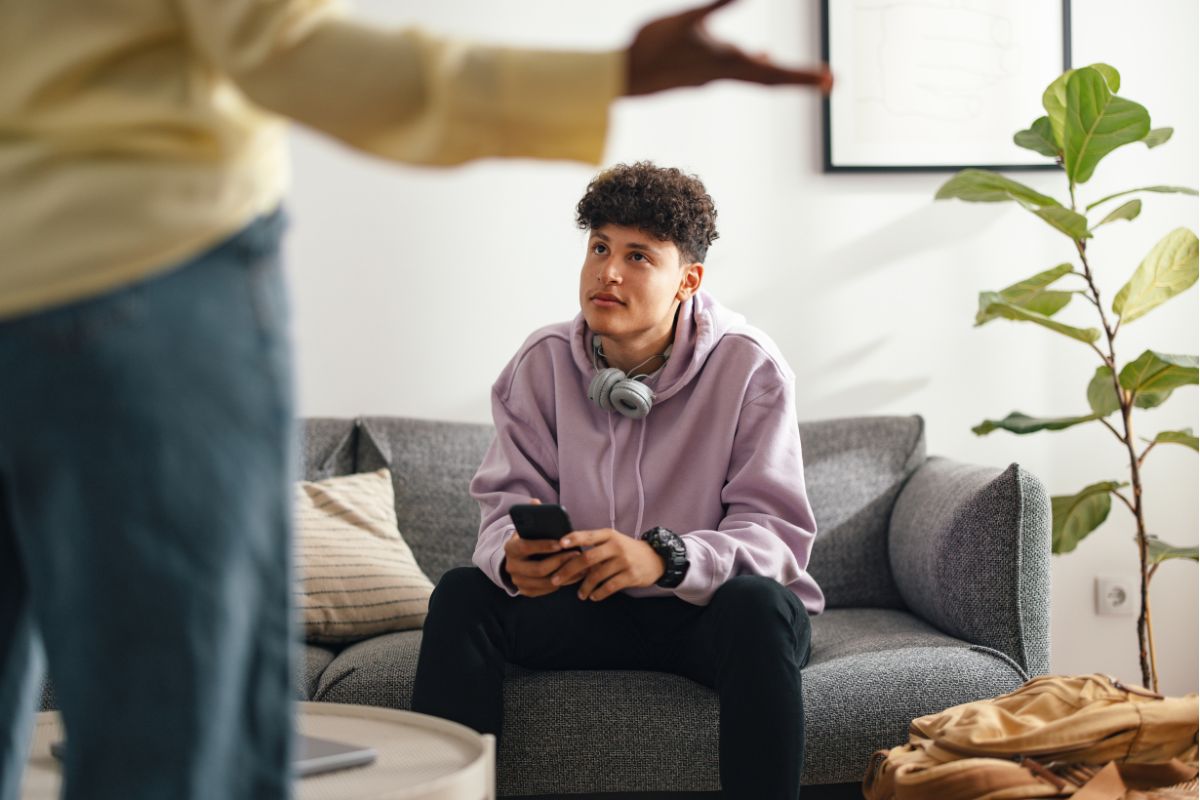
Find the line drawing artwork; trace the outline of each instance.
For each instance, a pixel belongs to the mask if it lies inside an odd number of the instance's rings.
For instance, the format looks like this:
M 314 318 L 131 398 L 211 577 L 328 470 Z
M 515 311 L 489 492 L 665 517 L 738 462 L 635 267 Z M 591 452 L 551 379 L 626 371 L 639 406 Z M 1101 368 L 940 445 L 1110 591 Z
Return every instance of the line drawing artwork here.
M 827 53 L 837 80 L 828 118 L 835 165 L 921 166 L 1030 163 L 1029 155 L 1011 143 L 1011 136 L 1039 114 L 1030 100 L 1063 69 L 1067 56 L 1065 8 L 1052 0 L 826 0 Z

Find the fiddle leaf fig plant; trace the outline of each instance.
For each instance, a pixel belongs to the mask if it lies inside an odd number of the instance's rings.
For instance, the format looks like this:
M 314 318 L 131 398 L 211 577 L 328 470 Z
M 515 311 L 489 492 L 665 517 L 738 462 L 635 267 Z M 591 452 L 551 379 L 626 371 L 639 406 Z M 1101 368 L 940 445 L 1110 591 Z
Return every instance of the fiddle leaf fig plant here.
M 1064 202 L 989 170 L 966 168 L 940 186 L 936 199 L 1016 203 L 1071 240 L 1078 262 L 1061 263 L 1002 289 L 980 293 L 976 327 L 998 319 L 1032 323 L 1086 346 L 1100 362 L 1080 397 L 1088 407 L 1068 416 L 1035 416 L 1016 411 L 999 420 L 986 420 L 972 429 L 978 436 L 1001 430 L 1023 435 L 1096 423 L 1110 434 L 1128 457 L 1129 480 L 1101 479 L 1070 495 L 1052 496 L 1052 549 L 1055 554 L 1069 553 L 1108 518 L 1115 497 L 1132 516 L 1139 562 L 1141 607 L 1136 626 L 1143 684 L 1157 691 L 1158 683 L 1148 585 L 1161 564 L 1170 559 L 1199 560 L 1197 547 L 1174 547 L 1146 529 L 1142 468 L 1149 453 L 1159 445 L 1180 445 L 1198 451 L 1197 436 L 1191 429 L 1161 431 L 1148 439 L 1135 437 L 1134 410 L 1162 406 L 1178 388 L 1198 385 L 1198 356 L 1148 350 L 1122 363 L 1115 346 L 1121 329 L 1196 285 L 1198 272 L 1198 238 L 1194 230 L 1175 228 L 1157 241 L 1109 303 L 1102 297 L 1088 251 L 1105 226 L 1137 220 L 1143 212 L 1143 193 L 1197 195 L 1195 188 L 1163 185 L 1144 186 L 1113 193 L 1082 206 L 1078 195 L 1105 157 L 1121 146 L 1140 142 L 1153 149 L 1171 139 L 1173 128 L 1152 128 L 1149 112 L 1139 104 L 1119 96 L 1120 74 L 1108 64 L 1096 64 L 1064 72 L 1047 87 L 1041 100 L 1046 114 L 1012 137 L 1016 144 L 1055 161 L 1065 175 L 1068 197 Z M 1057 318 L 1078 297 L 1089 305 L 1069 323 Z

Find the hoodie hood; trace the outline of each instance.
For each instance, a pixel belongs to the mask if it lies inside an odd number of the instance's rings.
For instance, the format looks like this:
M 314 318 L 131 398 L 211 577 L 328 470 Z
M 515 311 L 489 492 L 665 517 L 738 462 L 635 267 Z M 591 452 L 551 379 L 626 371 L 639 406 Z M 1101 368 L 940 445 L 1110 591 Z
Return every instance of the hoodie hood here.
M 664 367 L 653 377 L 645 381 L 654 393 L 655 402 L 666 401 L 689 384 L 701 370 L 706 360 L 723 336 L 732 329 L 746 324 L 743 316 L 722 306 L 709 294 L 701 290 L 679 306 L 671 353 Z M 581 311 L 572 322 L 570 336 L 572 358 L 586 387 L 597 371 L 593 363 L 592 342 L 593 334 Z

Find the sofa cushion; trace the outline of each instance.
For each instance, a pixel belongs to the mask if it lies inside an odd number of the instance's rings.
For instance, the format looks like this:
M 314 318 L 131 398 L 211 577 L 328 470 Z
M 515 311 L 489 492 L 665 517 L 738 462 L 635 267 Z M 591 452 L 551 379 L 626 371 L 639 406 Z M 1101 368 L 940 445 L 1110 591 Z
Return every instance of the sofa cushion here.
M 1032 676 L 1049 670 L 1049 632 L 1051 507 L 1045 488 L 1035 477 L 1015 463 L 1005 470 L 959 463 L 945 458 L 931 458 L 919 469 L 904 488 L 893 510 L 889 547 L 897 586 L 909 608 L 944 632 L 1009 654 Z
M 714 691 L 674 674 L 633 671 L 534 671 L 510 665 L 505 686 L 505 734 L 499 742 L 500 794 L 530 795 L 581 792 L 661 791 L 715 791 L 718 787 L 718 702 Z M 900 610 L 835 609 L 813 618 L 813 651 L 804 675 L 807 744 L 804 783 L 859 781 L 872 751 L 904 742 L 911 719 L 952 705 L 1012 691 L 1026 676 L 1006 656 L 953 639 Z M 333 660 L 319 681 L 316 700 L 409 708 L 421 634 L 415 631 L 378 637 L 350 646 Z
M 309 641 L 347 642 L 391 631 L 419 628 L 425 620 L 433 585 L 420 569 L 397 527 L 392 482 L 387 468 L 372 472 L 333 477 L 320 481 L 301 481 L 295 485 L 296 553 L 296 605 L 301 615 L 305 638 Z
M 834 419 L 800 423 L 800 431 L 807 493 L 816 518 L 817 531 L 808 568 L 825 594 L 827 608 L 852 607 L 903 608 L 904 604 L 894 582 L 889 561 L 887 531 L 893 505 L 904 482 L 925 459 L 923 421 L 919 416 Z
M 480 523 L 479 507 L 469 494 L 469 483 L 481 462 L 492 435 L 491 425 L 429 421 L 412 419 L 367 417 L 359 420 L 356 467 L 361 472 L 387 466 L 392 472 L 399 525 L 425 573 L 435 582 L 452 567 L 470 565 Z
M 411 708 L 412 691 L 421 639 L 421 631 L 415 630 L 387 634 L 355 643 L 342 650 L 325 669 L 318 682 L 312 699 L 320 701 L 380 706 L 407 710 Z
M 298 673 L 297 700 L 312 700 L 316 693 L 319 680 L 325 670 L 337 655 L 335 651 L 322 646 L 310 644 L 304 644 L 299 655 Z

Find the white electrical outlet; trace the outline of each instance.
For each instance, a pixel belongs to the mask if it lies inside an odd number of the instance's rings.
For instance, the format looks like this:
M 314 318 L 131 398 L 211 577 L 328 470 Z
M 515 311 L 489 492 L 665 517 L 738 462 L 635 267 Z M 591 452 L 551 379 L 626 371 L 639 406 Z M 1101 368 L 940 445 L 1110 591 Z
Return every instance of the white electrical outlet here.
M 1110 616 L 1129 616 L 1133 615 L 1138 604 L 1136 592 L 1136 579 L 1129 576 L 1120 577 L 1112 576 L 1096 576 L 1095 581 L 1095 607 L 1097 615 Z

